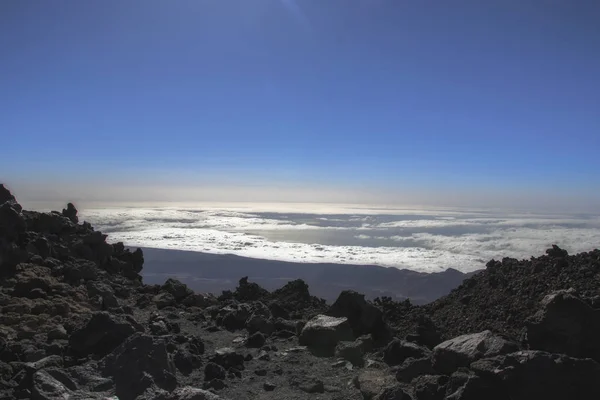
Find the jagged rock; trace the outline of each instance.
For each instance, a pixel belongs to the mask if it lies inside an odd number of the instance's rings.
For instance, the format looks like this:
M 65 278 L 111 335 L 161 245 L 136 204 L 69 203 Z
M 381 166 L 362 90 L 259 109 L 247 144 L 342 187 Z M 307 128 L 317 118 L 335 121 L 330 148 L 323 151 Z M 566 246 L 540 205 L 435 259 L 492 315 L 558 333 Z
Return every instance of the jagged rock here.
M 230 305 L 225 307 L 220 310 L 216 320 L 218 324 L 224 327 L 228 330 L 233 331 L 245 328 L 247 320 L 251 314 L 250 307 L 246 304 L 238 304 L 234 305 Z
M 160 336 L 161 335 L 165 335 L 169 333 L 169 330 L 165 322 L 161 320 L 157 321 L 155 321 L 150 324 L 150 332 L 154 335 Z
M 275 329 L 274 323 L 272 319 L 266 316 L 260 315 L 255 313 L 250 316 L 246 322 L 246 328 L 250 334 L 257 332 L 264 333 L 262 334 L 270 335 Z
M 165 392 L 152 398 L 148 400 L 218 400 L 222 398 L 213 393 L 205 390 L 192 387 L 188 386 L 184 386 L 186 387 L 179 388 L 170 393 Z
M 299 386 L 297 387 L 302 391 L 310 394 L 323 393 L 325 389 L 323 381 L 313 376 L 306 376 L 308 377 L 303 377 L 298 381 L 291 383 L 295 386 Z
M 188 286 L 179 281 L 175 279 L 169 278 L 163 285 L 160 289 L 164 291 L 171 294 L 174 298 L 176 302 L 179 302 L 185 298 L 193 293 L 193 291 L 187 287 Z
M 87 281 L 86 287 L 88 292 L 88 296 L 93 303 L 98 307 L 102 309 L 107 309 L 119 307 L 119 303 L 117 298 L 112 287 L 104 283 L 99 282 L 95 281 Z
M 166 292 L 163 292 L 153 297 L 153 301 L 154 303 L 158 309 L 162 309 L 170 306 L 174 306 L 176 304 L 176 300 L 174 296 L 170 293 Z
M 551 249 L 547 249 L 546 252 L 550 257 L 560 258 L 564 257 L 568 257 L 568 253 L 566 250 L 562 249 L 558 246 L 553 244 Z
M 88 281 L 92 281 L 98 279 L 98 271 L 97 267 L 95 263 L 90 261 L 78 260 L 78 263 L 66 263 L 63 269 L 63 274 L 66 280 L 73 283 L 77 284 L 81 280 Z
M 463 384 L 458 389 L 447 395 L 446 400 L 478 400 L 483 398 L 491 400 L 504 400 L 506 395 L 502 391 L 498 391 L 493 385 L 477 376 L 468 376 Z M 446 392 L 448 393 L 449 389 L 447 386 Z
M 414 343 L 398 339 L 394 339 L 385 347 L 383 355 L 384 361 L 389 365 L 397 365 L 403 363 L 408 358 L 422 358 L 430 356 L 430 352 L 426 347 L 420 346 Z
M 252 348 L 260 348 L 265 344 L 266 340 L 265 336 L 260 332 L 255 332 L 255 333 L 249 336 L 246 342 L 246 346 Z
M 339 318 L 323 315 L 318 315 L 307 323 L 302 330 L 299 339 L 299 344 L 322 350 L 326 352 L 332 353 L 339 341 L 352 341 L 354 338 L 351 327 L 348 322 L 347 318 Z
M 204 385 L 202 386 L 206 389 L 212 389 L 217 390 L 215 391 L 221 390 L 227 387 L 226 383 L 223 380 L 219 379 L 214 379 L 210 381 L 205 381 Z
M 240 279 L 239 284 L 235 291 L 233 295 L 235 299 L 241 302 L 245 302 L 258 300 L 265 297 L 269 294 L 266 290 L 262 288 L 257 284 L 253 282 L 249 283 L 248 281 L 248 277 L 244 277 Z
M 26 222 L 21 212 L 21 206 L 13 200 L 10 200 L 5 202 L 0 202 L 0 236 L 5 237 L 8 239 L 15 239 L 20 234 L 24 232 L 27 228 Z
M 505 354 L 519 350 L 516 344 L 496 335 L 489 331 L 484 331 L 479 333 L 464 335 L 451 339 L 440 344 L 434 348 L 432 356 L 433 364 L 434 369 L 443 373 L 450 374 L 460 367 L 467 367 L 471 363 L 481 358 L 490 357 L 501 354 Z
M 548 295 L 541 301 L 541 309 L 531 318 L 526 322 L 527 332 L 527 341 L 531 349 L 545 350 L 549 352 L 562 353 L 577 357 L 590 357 L 600 362 L 600 343 L 598 339 L 600 335 L 600 311 L 595 310 L 571 292 L 567 291 L 559 291 Z
M 68 203 L 67 208 L 62 210 L 62 215 L 66 217 L 72 222 L 75 224 L 78 224 L 79 220 L 77 216 L 78 211 L 72 203 Z
M 104 312 L 96 312 L 83 327 L 73 332 L 69 339 L 69 346 L 76 354 L 84 356 L 90 354 L 103 356 L 109 353 L 137 331 L 136 326 L 126 319 Z
M 229 348 L 221 348 L 216 350 L 210 361 L 227 369 L 231 368 L 235 368 L 239 370 L 244 370 L 244 356 L 236 352 L 235 349 L 227 347 Z
M 386 389 L 395 387 L 397 383 L 393 377 L 387 371 L 379 370 L 365 370 L 355 377 L 353 382 L 357 389 L 359 389 L 365 400 L 372 399 Z
M 358 341 L 350 342 L 346 342 L 342 341 L 337 344 L 335 352 L 335 356 L 338 358 L 341 358 L 351 363 L 355 366 L 364 366 L 364 352 L 363 348 L 362 343 Z
M 179 348 L 174 354 L 173 359 L 176 367 L 182 374 L 187 375 L 191 374 L 193 370 L 198 368 L 201 365 L 202 361 L 200 356 L 192 353 L 186 348 Z
M 16 202 L 16 199 L 12 193 L 6 188 L 4 184 L 0 184 L 0 205 L 5 203 L 6 202 Z
M 327 314 L 336 317 L 346 317 L 353 330 L 355 336 L 360 336 L 364 334 L 372 334 L 375 340 L 383 342 L 387 342 L 391 337 L 389 327 L 385 324 L 381 310 L 365 300 L 363 295 L 353 291 L 346 290 L 341 292 L 338 298 L 328 311 Z
M 282 306 L 283 309 L 289 313 L 289 319 L 298 319 L 293 317 L 293 310 L 303 310 L 310 309 L 322 312 L 326 309 L 325 301 L 310 295 L 308 285 L 303 280 L 299 279 L 289 282 L 281 288 L 274 291 L 271 295 L 272 300 Z
M 444 400 L 446 386 L 449 380 L 447 376 L 433 375 L 420 375 L 413 381 L 414 391 L 416 398 L 415 400 Z
M 74 232 L 76 229 L 76 225 L 60 213 L 56 212 L 45 213 L 23 212 L 27 226 L 27 229 L 36 232 L 50 234 L 57 234 Z
M 428 357 L 423 358 L 408 358 L 400 365 L 396 371 L 396 379 L 401 382 L 409 383 L 418 376 L 423 375 L 434 375 L 435 372 L 432 366 L 432 360 Z
M 193 293 L 186 297 L 182 300 L 182 304 L 189 307 L 205 307 L 213 303 L 210 296 L 198 293 Z
M 116 387 L 116 394 L 119 398 L 131 399 L 141 394 L 150 387 L 155 385 L 164 390 L 171 391 L 176 387 L 177 383 L 174 366 L 168 354 L 164 340 L 143 334 L 137 333 L 128 339 L 102 360 L 102 367 L 103 373 L 113 377 Z
M 272 391 L 276 389 L 276 385 L 274 383 L 266 381 L 263 385 L 264 390 L 267 391 Z
M 33 382 L 31 394 L 32 394 L 32 400 L 63 400 L 68 399 L 73 396 L 73 392 L 67 388 L 60 382 L 45 371 L 38 371 L 33 376 Z
M 499 393 L 502 398 L 509 398 L 513 400 L 539 399 L 550 400 L 600 398 L 600 364 L 590 359 L 578 359 L 563 355 L 530 350 L 517 352 L 479 360 L 471 364 L 471 368 L 491 389 L 486 393 Z M 456 399 L 467 400 L 473 397 L 456 397 Z
M 392 387 L 383 389 L 378 395 L 374 397 L 374 400 L 412 400 L 409 394 L 400 386 L 395 386 L 397 387 Z
M 205 381 L 210 381 L 214 379 L 225 379 L 226 374 L 226 370 L 220 365 L 213 362 L 209 362 L 205 367 L 204 373 L 205 379 Z

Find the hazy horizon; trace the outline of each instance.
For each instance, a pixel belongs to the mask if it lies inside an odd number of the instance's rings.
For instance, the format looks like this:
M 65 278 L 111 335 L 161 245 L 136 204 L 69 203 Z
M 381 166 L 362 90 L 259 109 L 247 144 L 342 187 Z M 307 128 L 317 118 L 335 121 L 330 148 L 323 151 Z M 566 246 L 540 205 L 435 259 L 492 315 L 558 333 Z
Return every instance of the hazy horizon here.
M 600 212 L 600 113 L 600 51 L 600 3 L 553 1 L 473 1 L 439 2 L 433 7 L 423 2 L 376 0 L 139 1 L 50 2 L 27 0 L 0 2 L 1 106 L 0 180 L 8 184 L 23 202 L 42 202 L 56 207 L 67 201 L 85 204 L 188 202 L 310 202 L 548 210 L 560 212 Z

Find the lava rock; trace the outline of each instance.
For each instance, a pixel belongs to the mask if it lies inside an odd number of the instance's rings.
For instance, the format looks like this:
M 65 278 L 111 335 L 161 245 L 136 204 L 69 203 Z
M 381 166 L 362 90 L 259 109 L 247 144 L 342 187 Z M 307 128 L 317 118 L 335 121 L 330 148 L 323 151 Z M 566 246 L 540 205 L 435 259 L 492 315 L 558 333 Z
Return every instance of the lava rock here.
M 364 399 L 368 400 L 373 398 L 376 396 L 386 388 L 390 388 L 395 387 L 397 383 L 394 378 L 385 371 L 381 370 L 367 370 L 360 373 L 353 381 L 357 389 L 359 389 Z
M 541 309 L 526 322 L 527 341 L 531 349 L 542 350 L 555 353 L 562 353 L 576 357 L 590 357 L 600 362 L 600 343 L 598 339 L 600 335 L 600 311 L 595 310 L 578 297 L 568 291 L 559 291 L 548 295 L 541 301 Z
M 430 351 L 426 347 L 420 346 L 414 343 L 398 339 L 393 339 L 385 348 L 383 354 L 384 361 L 389 365 L 397 365 L 403 363 L 408 358 L 422 358 L 430 356 Z
M 400 382 L 404 382 L 409 383 L 418 376 L 423 375 L 434 375 L 435 372 L 432 366 L 432 360 L 428 357 L 423 358 L 408 358 L 400 365 L 396 371 L 396 379 Z
M 255 332 L 254 334 L 250 335 L 246 341 L 246 346 L 252 348 L 260 348 L 265 344 L 266 340 L 265 336 L 260 332 Z
M 78 212 L 74 205 L 71 203 L 67 203 L 67 208 L 62 210 L 62 215 L 68 218 L 69 220 L 75 224 L 78 224 L 79 220 L 77 216 Z
M 96 312 L 83 327 L 73 332 L 69 339 L 69 347 L 77 354 L 83 356 L 90 354 L 101 356 L 106 355 L 114 349 L 137 331 L 136 327 L 128 320 L 116 315 L 110 314 L 106 312 Z
M 451 339 L 440 344 L 434 348 L 432 358 L 433 362 L 433 366 L 435 370 L 449 375 L 460 367 L 467 367 L 471 363 L 481 358 L 509 353 L 518 350 L 518 346 L 516 344 L 496 335 L 489 331 L 484 331 L 479 333 L 464 335 Z
M 355 336 L 360 336 L 364 334 L 372 334 L 376 341 L 387 342 L 391 337 L 391 333 L 389 328 L 383 320 L 383 315 L 380 309 L 365 300 L 363 295 L 351 290 L 346 290 L 341 292 L 337 299 L 326 314 L 336 317 L 343 317 L 347 318 Z
M 177 382 L 175 375 L 175 368 L 167 352 L 165 340 L 142 334 L 137 333 L 128 339 L 102 360 L 102 367 L 103 373 L 113 377 L 116 387 L 116 393 L 119 398 L 128 399 L 134 398 L 153 385 L 168 391 L 175 389 Z
M 179 281 L 175 279 L 170 278 L 162 285 L 161 290 L 166 292 L 172 295 L 176 302 L 180 302 L 185 298 L 193 293 L 193 291 L 187 287 L 188 286 Z
M 354 339 L 353 333 L 347 318 L 339 318 L 323 315 L 318 315 L 307 323 L 302 330 L 299 340 L 300 344 L 324 351 L 332 354 L 338 342 L 343 341 L 350 341 Z
M 226 370 L 222 366 L 217 364 L 213 362 L 209 362 L 205 367 L 204 374 L 206 382 L 215 379 L 225 379 L 226 375 Z
M 564 355 L 532 350 L 528 350 L 479 360 L 472 363 L 471 368 L 490 388 L 486 393 L 500 393 L 503 397 L 515 400 L 538 399 L 551 400 L 600 398 L 600 364 L 590 359 L 577 359 Z
M 364 366 L 364 353 L 362 343 L 357 341 L 352 342 L 339 342 L 336 348 L 335 352 L 335 356 L 350 362 L 355 366 Z
M 156 306 L 158 309 L 162 309 L 170 306 L 174 306 L 176 304 L 176 300 L 174 296 L 170 293 L 166 292 L 162 292 L 155 296 L 154 295 L 153 301 Z
M 226 369 L 235 368 L 240 370 L 244 370 L 244 365 L 245 357 L 237 352 L 231 348 L 221 348 L 216 350 L 210 361 L 223 367 Z

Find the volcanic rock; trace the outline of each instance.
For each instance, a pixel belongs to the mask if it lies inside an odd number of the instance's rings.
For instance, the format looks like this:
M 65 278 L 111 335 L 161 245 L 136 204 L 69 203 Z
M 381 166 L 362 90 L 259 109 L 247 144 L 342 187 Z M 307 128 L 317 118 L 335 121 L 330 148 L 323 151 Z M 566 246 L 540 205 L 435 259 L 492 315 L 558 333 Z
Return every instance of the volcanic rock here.
M 473 362 L 481 358 L 509 353 L 518 350 L 518 345 L 498 336 L 489 331 L 484 331 L 479 333 L 464 335 L 455 338 L 444 342 L 435 347 L 432 354 L 433 366 L 435 370 L 448 374 L 450 374 L 460 367 L 467 367 Z

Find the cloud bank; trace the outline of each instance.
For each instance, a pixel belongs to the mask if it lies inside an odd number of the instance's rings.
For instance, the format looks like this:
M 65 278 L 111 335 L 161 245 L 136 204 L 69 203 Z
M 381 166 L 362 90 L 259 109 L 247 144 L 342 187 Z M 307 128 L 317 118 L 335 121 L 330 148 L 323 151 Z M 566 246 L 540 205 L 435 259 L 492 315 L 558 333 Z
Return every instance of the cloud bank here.
M 132 246 L 137 246 L 198 251 L 297 262 L 324 262 L 348 264 L 366 264 L 409 269 L 424 272 L 437 272 L 451 267 L 466 272 L 482 268 L 489 259 L 506 257 L 527 258 L 532 255 L 538 255 L 555 243 L 572 252 L 587 251 L 597 247 L 600 242 L 600 216 L 587 214 L 572 215 L 558 214 L 508 213 L 498 211 L 443 209 L 402 209 L 375 207 L 284 205 L 238 205 L 232 206 L 207 205 L 202 207 L 102 208 L 81 210 L 81 216 L 109 236 L 109 242 L 121 241 Z

